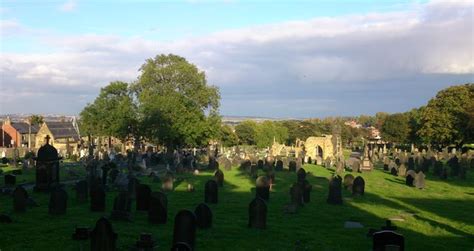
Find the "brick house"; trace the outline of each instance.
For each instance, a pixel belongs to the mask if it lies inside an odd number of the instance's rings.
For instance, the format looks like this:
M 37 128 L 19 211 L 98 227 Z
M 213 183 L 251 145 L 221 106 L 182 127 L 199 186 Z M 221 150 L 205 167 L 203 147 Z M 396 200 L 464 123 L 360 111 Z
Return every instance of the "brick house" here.
M 37 125 L 31 125 L 31 135 L 30 132 L 30 125 L 25 122 L 14 122 L 7 118 L 2 125 L 2 146 L 9 147 L 28 147 L 28 143 L 31 142 L 31 146 L 32 148 L 36 147 L 35 139 L 39 128 Z

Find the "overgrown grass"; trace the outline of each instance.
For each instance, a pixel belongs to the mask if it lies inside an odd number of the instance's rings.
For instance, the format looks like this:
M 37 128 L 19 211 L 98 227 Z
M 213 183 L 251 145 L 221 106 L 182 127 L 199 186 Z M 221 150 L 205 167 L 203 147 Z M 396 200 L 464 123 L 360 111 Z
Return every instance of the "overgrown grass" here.
M 472 250 L 474 246 L 474 188 L 472 171 L 466 181 L 456 180 L 442 181 L 436 178 L 427 177 L 426 188 L 422 190 L 405 186 L 402 178 L 392 176 L 379 170 L 361 174 L 366 182 L 365 196 L 353 198 L 348 191 L 343 192 L 344 202 L 342 206 L 330 205 L 326 203 L 328 184 L 332 171 L 315 165 L 303 166 L 309 173 L 307 179 L 313 186 L 311 201 L 293 215 L 283 214 L 283 205 L 289 202 L 289 188 L 296 179 L 296 174 L 287 172 L 277 172 L 275 184 L 268 205 L 267 230 L 248 229 L 247 225 L 248 217 L 248 204 L 254 197 L 254 181 L 238 170 L 225 171 L 225 185 L 219 192 L 219 204 L 210 205 L 214 215 L 213 228 L 206 230 L 198 230 L 196 244 L 197 250 L 294 250 L 297 242 L 308 250 L 370 250 L 372 240 L 366 237 L 369 228 L 380 228 L 387 218 L 397 217 L 405 220 L 393 222 L 404 236 L 407 250 Z M 88 203 L 82 204 L 76 202 L 75 193 L 68 187 L 69 198 L 67 214 L 63 216 L 48 216 L 48 195 L 40 193 L 31 194 L 42 206 L 28 210 L 26 213 L 12 213 L 12 198 L 5 196 L 0 196 L 0 211 L 11 215 L 16 222 L 12 224 L 5 224 L 0 227 L 0 247 L 1 251 L 12 250 L 77 250 L 79 244 L 70 238 L 75 225 L 84 225 L 92 228 L 99 217 L 110 214 L 116 192 L 108 192 L 106 213 L 90 213 Z M 204 183 L 213 176 L 212 172 L 203 172 L 196 176 L 189 174 L 180 175 L 175 191 L 168 193 L 168 223 L 164 225 L 152 225 L 147 222 L 147 213 L 133 210 L 133 222 L 113 222 L 113 228 L 118 234 L 118 250 L 127 250 L 137 239 L 141 232 L 151 232 L 159 244 L 159 250 L 169 250 L 172 239 L 174 216 L 181 209 L 193 210 L 204 198 Z M 361 229 L 344 229 L 344 222 L 349 220 L 358 221 L 365 226 Z M 151 185 L 153 191 L 158 191 L 161 184 L 152 182 L 151 178 L 142 177 L 141 182 Z M 193 183 L 197 191 L 186 192 L 187 181 Z

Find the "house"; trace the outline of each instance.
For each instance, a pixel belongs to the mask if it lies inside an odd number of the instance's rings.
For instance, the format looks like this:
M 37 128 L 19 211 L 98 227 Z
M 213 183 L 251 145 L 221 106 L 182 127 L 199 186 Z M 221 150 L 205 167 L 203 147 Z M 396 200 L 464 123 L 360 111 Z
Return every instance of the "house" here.
M 29 143 L 32 148 L 36 147 L 35 140 L 39 127 L 36 125 L 31 125 L 25 122 L 13 122 L 9 117 L 2 123 L 2 146 L 9 147 L 28 147 Z
M 78 154 L 78 148 L 81 142 L 81 138 L 76 128 L 72 122 L 51 122 L 47 121 L 42 124 L 38 131 L 36 135 L 36 140 L 38 147 L 46 143 L 46 136 L 49 135 L 49 144 L 55 147 L 62 156 L 74 154 Z

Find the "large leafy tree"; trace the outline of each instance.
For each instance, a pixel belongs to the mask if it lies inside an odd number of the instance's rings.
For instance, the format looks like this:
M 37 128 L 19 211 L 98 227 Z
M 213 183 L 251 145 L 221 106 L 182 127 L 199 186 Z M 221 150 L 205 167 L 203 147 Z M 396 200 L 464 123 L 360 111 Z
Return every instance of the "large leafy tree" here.
M 99 96 L 95 99 L 93 103 L 87 105 L 80 114 L 81 119 L 80 123 L 81 131 L 94 136 L 112 136 L 124 140 L 133 134 L 132 128 L 137 124 L 136 109 L 127 83 L 116 81 L 109 84 L 101 89 Z
M 255 139 L 257 147 L 261 148 L 268 147 L 272 145 L 274 140 L 280 143 L 284 143 L 288 137 L 288 133 L 287 128 L 283 126 L 278 123 L 270 121 L 265 121 L 257 125 L 256 130 L 256 135 Z
M 194 146 L 206 144 L 210 138 L 217 138 L 220 125 L 220 118 L 218 111 L 220 96 L 218 88 L 207 84 L 205 73 L 182 57 L 170 54 L 168 55 L 158 55 L 154 58 L 147 60 L 141 67 L 141 73 L 137 81 L 133 86 L 133 90 L 136 95 L 139 106 L 139 112 L 142 123 L 142 131 L 149 141 L 168 146 L 168 150 L 186 146 Z
M 410 133 L 409 119 L 407 114 L 401 113 L 397 113 L 388 116 L 385 120 L 382 126 L 382 136 L 384 140 L 393 142 L 398 143 L 407 143 Z
M 255 121 L 248 120 L 244 120 L 246 121 L 243 121 L 239 124 L 235 126 L 235 132 L 239 139 L 240 143 L 240 144 L 249 145 L 255 145 L 256 141 L 257 125 Z
M 228 147 L 235 146 L 239 144 L 239 139 L 232 129 L 229 125 L 222 125 L 220 129 L 220 131 L 219 138 L 222 145 Z
M 423 110 L 421 116 L 421 123 L 422 125 L 417 134 L 427 143 L 448 144 L 455 143 L 460 144 L 469 139 L 470 132 L 468 127 L 469 123 L 469 111 L 468 109 L 474 101 L 474 84 L 464 84 L 450 87 L 442 90 L 435 97 L 429 101 L 427 105 Z

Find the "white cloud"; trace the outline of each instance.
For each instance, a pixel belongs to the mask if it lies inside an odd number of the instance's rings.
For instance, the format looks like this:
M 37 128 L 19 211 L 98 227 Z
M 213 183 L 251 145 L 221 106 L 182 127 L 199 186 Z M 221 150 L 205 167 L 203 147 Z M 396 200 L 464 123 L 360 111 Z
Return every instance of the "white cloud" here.
M 77 7 L 77 2 L 74 0 L 69 0 L 59 6 L 59 10 L 63 11 L 64 12 L 69 12 L 74 11 Z
M 0 57 L 0 70 L 2 82 L 21 92 L 29 93 L 36 88 L 41 88 L 44 93 L 61 93 L 82 95 L 81 100 L 93 100 L 99 88 L 114 80 L 132 81 L 136 79 L 139 67 L 146 59 L 161 53 L 174 53 L 185 57 L 207 73 L 210 83 L 221 87 L 224 113 L 275 116 L 279 114 L 290 114 L 310 116 L 333 114 L 353 114 L 374 111 L 402 111 L 423 103 L 441 87 L 462 82 L 472 81 L 474 72 L 473 3 L 465 1 L 455 2 L 432 2 L 428 4 L 418 4 L 405 11 L 302 20 L 219 32 L 207 36 L 182 39 L 172 43 L 152 41 L 136 37 L 129 38 L 111 35 L 88 34 L 72 36 L 50 35 L 37 35 L 36 39 L 56 49 L 55 53 L 41 54 L 2 53 Z M 60 108 L 78 112 L 82 107 L 74 106 Z M 13 102 L 4 106 L 8 109 L 16 109 Z M 6 28 L 20 24 L 7 22 Z M 350 107 L 343 104 L 350 102 Z

